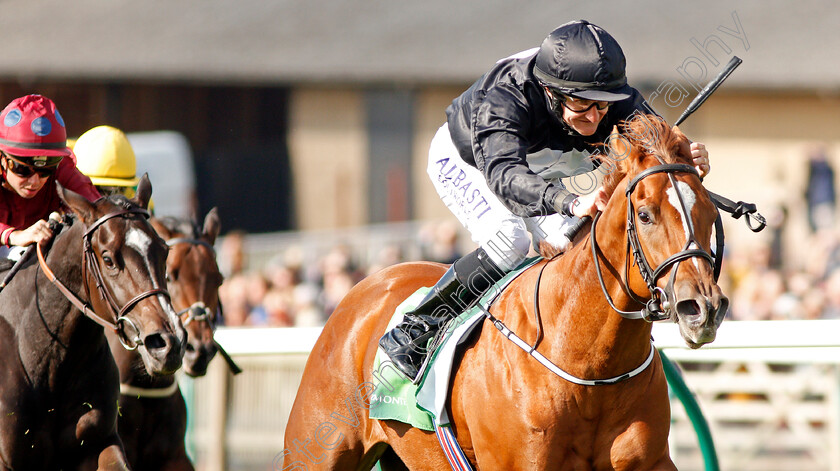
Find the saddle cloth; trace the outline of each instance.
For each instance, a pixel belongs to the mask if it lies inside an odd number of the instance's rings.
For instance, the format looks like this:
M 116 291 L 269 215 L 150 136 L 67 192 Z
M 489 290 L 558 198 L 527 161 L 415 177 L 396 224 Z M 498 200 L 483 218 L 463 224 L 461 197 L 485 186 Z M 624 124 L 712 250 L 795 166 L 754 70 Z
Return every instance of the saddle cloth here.
M 446 409 L 451 372 L 459 345 L 467 340 L 470 335 L 485 317 L 483 313 L 493 302 L 507 285 L 520 274 L 539 261 L 542 257 L 535 257 L 527 260 L 488 290 L 474 306 L 461 314 L 447 325 L 443 339 L 435 350 L 430 353 L 431 358 L 420 383 L 416 385 L 399 373 L 379 347 L 374 361 L 373 374 L 374 391 L 369 397 L 370 406 L 369 413 L 370 419 L 397 420 L 427 431 L 434 431 L 436 426 L 449 425 L 449 419 Z M 391 329 L 403 320 L 404 313 L 414 308 L 431 288 L 425 287 L 419 289 L 398 306 L 386 329 Z

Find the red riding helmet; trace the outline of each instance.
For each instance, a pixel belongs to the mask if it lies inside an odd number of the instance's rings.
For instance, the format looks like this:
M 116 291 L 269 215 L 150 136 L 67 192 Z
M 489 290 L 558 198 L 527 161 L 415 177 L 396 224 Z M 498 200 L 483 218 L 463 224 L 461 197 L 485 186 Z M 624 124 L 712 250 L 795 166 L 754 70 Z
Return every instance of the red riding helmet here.
M 41 164 L 56 165 L 62 158 L 72 154 L 66 143 L 66 131 L 65 124 L 54 103 L 49 99 L 40 95 L 26 95 L 12 101 L 0 114 L 0 150 L 14 156 L 25 157 L 46 156 L 48 161 Z

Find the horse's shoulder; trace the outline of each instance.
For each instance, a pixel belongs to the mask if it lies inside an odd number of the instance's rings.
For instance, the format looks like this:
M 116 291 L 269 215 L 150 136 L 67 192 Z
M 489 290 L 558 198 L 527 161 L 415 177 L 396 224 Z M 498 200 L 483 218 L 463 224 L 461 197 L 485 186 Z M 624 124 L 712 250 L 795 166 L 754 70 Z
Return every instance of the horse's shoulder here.
M 16 337 L 16 332 L 14 326 L 5 318 L 0 315 L 0 358 L 3 358 L 3 362 L 4 367 L 1 369 L 6 369 L 13 364 L 19 364 L 19 362 L 14 360 L 18 355 L 18 343 Z

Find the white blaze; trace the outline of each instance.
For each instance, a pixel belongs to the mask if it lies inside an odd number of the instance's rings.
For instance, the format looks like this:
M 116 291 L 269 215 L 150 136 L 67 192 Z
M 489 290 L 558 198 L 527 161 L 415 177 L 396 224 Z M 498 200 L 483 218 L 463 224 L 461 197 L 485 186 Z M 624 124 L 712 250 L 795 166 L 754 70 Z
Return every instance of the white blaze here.
M 673 186 L 669 187 L 666 191 L 668 197 L 668 201 L 677 211 L 680 214 L 681 220 L 686 236 L 685 240 L 689 239 L 690 235 L 688 222 L 694 205 L 696 201 L 696 195 L 688 184 L 677 180 L 676 184 L 683 201 L 688 214 L 684 214 L 680 202 L 679 197 Z M 688 249 L 699 248 L 693 242 Z M 696 256 L 691 259 L 697 265 Z
M 148 254 L 148 250 L 153 240 L 144 232 L 136 228 L 130 228 L 126 240 L 126 245 L 136 250 L 142 255 L 147 256 Z

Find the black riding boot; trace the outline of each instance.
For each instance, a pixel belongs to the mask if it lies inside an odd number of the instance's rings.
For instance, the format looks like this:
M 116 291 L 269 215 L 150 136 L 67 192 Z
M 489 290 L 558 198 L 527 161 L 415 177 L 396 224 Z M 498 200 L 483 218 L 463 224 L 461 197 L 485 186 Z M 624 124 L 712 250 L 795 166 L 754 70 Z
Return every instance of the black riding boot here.
M 379 345 L 390 358 L 396 367 L 415 383 L 418 379 L 418 374 L 427 353 L 427 343 L 437 334 L 441 327 L 460 314 L 485 293 L 489 287 L 506 275 L 490 259 L 484 250 L 480 248 L 459 259 L 452 265 L 414 310 L 406 313 L 402 322 L 384 335 L 380 340 Z

